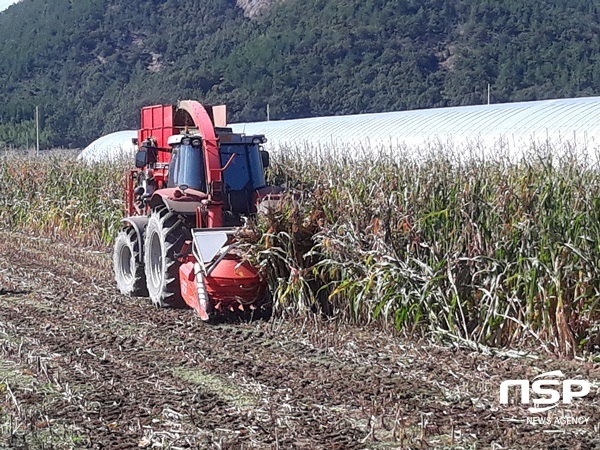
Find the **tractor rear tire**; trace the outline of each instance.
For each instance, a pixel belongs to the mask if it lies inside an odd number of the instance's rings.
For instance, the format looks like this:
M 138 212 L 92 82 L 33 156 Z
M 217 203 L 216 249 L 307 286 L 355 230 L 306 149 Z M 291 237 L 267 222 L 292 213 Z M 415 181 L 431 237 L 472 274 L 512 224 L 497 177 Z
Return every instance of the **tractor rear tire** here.
M 189 230 L 176 215 L 165 208 L 153 211 L 146 227 L 144 251 L 144 264 L 147 288 L 152 302 L 158 307 L 186 308 L 186 304 L 181 297 L 179 273 L 180 264 L 175 255 L 180 252 L 185 241 L 190 235 Z
M 119 232 L 114 243 L 113 258 L 113 269 L 117 286 L 123 295 L 132 296 L 147 297 L 148 293 L 146 285 L 146 280 L 143 263 L 139 259 L 140 251 L 136 233 L 133 227 Z

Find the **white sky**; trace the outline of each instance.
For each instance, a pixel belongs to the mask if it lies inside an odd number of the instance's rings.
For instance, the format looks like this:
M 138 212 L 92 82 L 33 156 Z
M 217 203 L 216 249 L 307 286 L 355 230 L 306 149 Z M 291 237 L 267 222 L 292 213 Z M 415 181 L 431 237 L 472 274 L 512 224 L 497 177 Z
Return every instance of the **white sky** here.
M 2 11 L 12 4 L 17 2 L 17 0 L 0 0 L 0 11 Z

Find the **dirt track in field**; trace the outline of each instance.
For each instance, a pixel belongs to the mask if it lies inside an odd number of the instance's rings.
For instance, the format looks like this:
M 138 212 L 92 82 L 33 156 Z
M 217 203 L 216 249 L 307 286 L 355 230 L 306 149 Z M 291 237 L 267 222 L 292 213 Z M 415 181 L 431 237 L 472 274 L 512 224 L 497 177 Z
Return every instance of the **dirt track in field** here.
M 509 358 L 404 341 L 381 331 L 302 321 L 205 326 L 190 310 L 155 310 L 147 299 L 121 297 L 113 285 L 109 254 L 0 231 L 0 448 L 160 448 L 253 449 L 520 448 L 578 449 L 600 448 L 600 398 L 598 391 L 600 368 L 592 363 L 559 361 L 548 358 Z M 591 394 L 572 405 L 563 405 L 542 417 L 568 416 L 588 420 L 586 424 L 528 424 L 526 406 L 499 404 L 499 384 L 506 379 L 530 379 L 541 373 L 560 369 L 570 378 L 584 378 L 594 383 Z

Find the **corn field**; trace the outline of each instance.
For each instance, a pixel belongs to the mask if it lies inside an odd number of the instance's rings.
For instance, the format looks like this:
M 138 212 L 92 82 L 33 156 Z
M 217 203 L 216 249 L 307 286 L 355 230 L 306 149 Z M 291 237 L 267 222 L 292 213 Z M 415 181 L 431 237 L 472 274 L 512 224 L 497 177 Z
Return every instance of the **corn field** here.
M 553 157 L 553 149 L 532 148 L 522 160 L 464 158 L 443 149 L 434 149 L 419 160 L 394 152 L 382 152 L 377 158 L 344 156 L 341 151 L 326 153 L 312 147 L 278 152 L 269 173 L 270 183 L 286 186 L 288 194 L 278 207 L 252 222 L 262 233 L 261 241 L 248 245 L 249 257 L 265 267 L 279 313 L 285 316 L 317 313 L 331 319 L 362 324 L 375 324 L 419 338 L 428 337 L 475 346 L 534 349 L 569 357 L 599 352 L 600 341 L 600 168 L 589 157 L 560 149 L 561 158 Z M 54 157 L 37 162 L 27 157 L 4 156 L 0 166 L 0 215 L 2 226 L 86 245 L 108 245 L 116 233 L 122 213 L 122 166 L 80 164 L 72 158 Z
M 119 222 L 123 215 L 124 198 L 122 179 L 125 167 L 120 165 L 103 165 L 87 166 L 76 161 L 75 157 L 56 154 L 39 157 L 14 154 L 6 154 L 0 157 L 0 222 L 4 228 L 16 229 L 28 232 L 36 236 L 63 239 L 75 244 L 100 246 L 110 244 L 119 228 Z

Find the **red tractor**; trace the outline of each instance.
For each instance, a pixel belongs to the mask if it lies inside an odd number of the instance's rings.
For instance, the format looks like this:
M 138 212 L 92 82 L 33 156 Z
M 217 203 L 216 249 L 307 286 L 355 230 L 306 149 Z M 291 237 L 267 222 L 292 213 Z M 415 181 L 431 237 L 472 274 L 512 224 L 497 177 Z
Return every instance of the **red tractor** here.
M 267 141 L 263 135 L 248 136 L 234 133 L 226 125 L 226 111 L 224 106 L 206 107 L 195 101 L 183 101 L 176 105 L 162 105 L 142 108 L 141 127 L 134 143 L 139 146 L 135 161 L 136 168 L 130 172 L 126 190 L 126 203 L 129 217 L 123 219 L 124 228 L 116 238 L 113 256 L 115 279 L 122 294 L 136 296 L 149 296 L 157 307 L 192 307 L 204 321 L 216 319 L 230 311 L 264 318 L 270 315 L 271 304 L 266 284 L 259 270 L 248 262 L 238 248 L 238 235 L 246 218 L 256 213 L 261 203 L 276 197 L 276 189 L 266 186 L 264 171 L 269 164 L 269 154 L 260 146 Z

